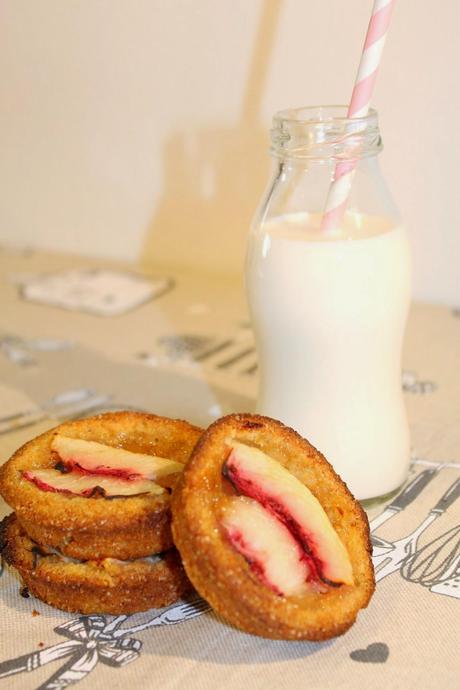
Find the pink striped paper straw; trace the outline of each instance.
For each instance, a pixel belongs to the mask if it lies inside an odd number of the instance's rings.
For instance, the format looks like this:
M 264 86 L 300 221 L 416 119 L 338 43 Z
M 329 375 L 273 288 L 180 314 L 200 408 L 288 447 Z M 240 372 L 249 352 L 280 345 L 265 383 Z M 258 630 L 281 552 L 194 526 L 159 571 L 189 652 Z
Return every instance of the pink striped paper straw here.
M 367 115 L 379 67 L 394 4 L 394 0 L 374 0 L 374 5 L 368 28 L 355 83 L 347 114 L 347 118 L 354 118 L 363 117 Z M 339 229 L 347 207 L 356 159 L 337 163 L 334 174 L 334 179 L 330 186 L 322 222 L 322 230 L 329 232 Z

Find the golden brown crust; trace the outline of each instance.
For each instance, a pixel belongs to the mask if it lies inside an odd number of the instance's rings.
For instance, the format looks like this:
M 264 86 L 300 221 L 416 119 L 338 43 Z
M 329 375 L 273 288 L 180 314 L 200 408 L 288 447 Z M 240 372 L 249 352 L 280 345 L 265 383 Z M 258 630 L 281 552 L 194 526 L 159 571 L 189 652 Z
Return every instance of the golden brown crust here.
M 60 549 L 66 555 L 82 559 L 110 557 L 124 559 L 131 559 L 162 551 L 172 546 L 170 527 L 170 496 L 168 492 L 158 496 L 150 495 L 111 499 L 79 497 L 44 491 L 22 477 L 23 470 L 52 467 L 55 462 L 51 456 L 51 441 L 56 432 L 74 438 L 81 438 L 137 452 L 162 456 L 185 464 L 202 431 L 185 421 L 170 419 L 150 414 L 129 411 L 108 413 L 85 419 L 63 423 L 22 446 L 0 470 L 0 493 L 8 504 L 15 510 L 19 521 L 35 541 Z
M 209 601 L 213 608 L 231 623 L 242 630 L 268 638 L 322 640 L 344 633 L 353 623 L 359 610 L 367 605 L 375 588 L 368 523 L 365 513 L 327 461 L 316 449 L 294 431 L 274 420 L 257 415 L 235 414 L 222 418 L 209 427 L 197 445 L 173 494 L 172 507 L 174 541 L 181 554 L 186 571 L 192 583 L 201 595 Z M 241 555 L 230 545 L 219 525 L 219 512 L 226 489 L 222 474 L 222 465 L 228 454 L 227 440 L 235 440 L 257 447 L 281 463 L 313 493 L 322 505 L 338 535 L 346 547 L 353 567 L 354 586 L 343 585 L 323 593 L 312 592 L 301 597 L 280 597 L 260 582 Z
M 28 537 L 13 514 L 4 520 L 5 545 L 3 551 L 6 562 L 18 571 L 23 582 L 31 593 L 46 603 L 69 612 L 117 614 L 127 614 L 170 605 L 191 588 L 181 564 L 179 556 L 174 548 L 155 561 L 139 560 L 124 562 L 107 559 L 82 562 L 68 562 L 56 554 L 47 554 Z

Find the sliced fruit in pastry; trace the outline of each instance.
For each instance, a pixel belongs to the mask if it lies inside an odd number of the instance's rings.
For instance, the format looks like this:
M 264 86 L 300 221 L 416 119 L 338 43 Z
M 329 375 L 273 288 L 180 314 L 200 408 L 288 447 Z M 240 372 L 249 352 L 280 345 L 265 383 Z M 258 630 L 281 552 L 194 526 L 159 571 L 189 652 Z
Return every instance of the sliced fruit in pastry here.
M 138 477 L 154 480 L 183 470 L 183 464 L 161 457 L 137 453 L 120 448 L 111 447 L 97 442 L 66 437 L 58 434 L 53 439 L 51 447 L 59 456 L 64 466 L 69 470 L 76 469 L 83 472 L 99 475 L 107 475 L 127 479 Z
M 309 559 L 310 566 L 317 578 L 330 585 L 353 584 L 353 573 L 349 556 L 320 503 L 310 491 L 278 462 L 256 448 L 232 441 L 230 454 L 223 466 L 224 476 L 229 479 L 238 492 L 255 500 L 282 522 L 302 548 Z
M 241 496 L 232 498 L 226 509 L 221 523 L 231 544 L 245 559 L 256 576 L 267 586 L 278 594 L 286 596 L 304 594 L 308 589 L 307 581 L 311 578 L 311 571 L 304 550 L 284 524 L 255 500 Z
M 163 493 L 164 489 L 152 481 L 141 478 L 129 480 L 116 477 L 99 477 L 75 472 L 63 473 L 54 469 L 44 469 L 42 470 L 28 470 L 23 473 L 23 478 L 33 483 L 43 491 L 55 492 L 87 497 L 103 497 L 112 498 L 120 496 L 133 496 L 143 494 L 151 494 L 158 495 Z
M 359 611 L 367 606 L 375 587 L 368 522 L 365 513 L 323 455 L 293 430 L 275 420 L 258 415 L 233 414 L 216 421 L 205 432 L 197 443 L 172 495 L 172 531 L 175 545 L 179 549 L 186 572 L 197 591 L 228 622 L 246 632 L 273 639 L 306 640 L 324 640 L 342 634 L 353 624 Z M 309 490 L 326 514 L 327 520 L 311 506 L 311 498 L 299 500 L 300 505 L 308 508 L 308 529 L 320 538 L 331 530 L 337 535 L 331 540 L 338 548 L 340 563 L 345 549 L 343 581 L 353 576 L 353 584 L 337 586 L 317 575 L 319 557 L 313 558 L 311 546 L 296 535 L 305 527 L 301 515 L 297 515 L 297 493 L 277 472 L 267 471 L 267 462 L 279 465 Z M 286 565 L 286 557 L 281 555 L 273 565 L 270 544 L 276 540 L 268 538 L 269 555 L 265 552 L 267 521 L 255 524 L 256 520 L 240 514 L 241 509 L 234 509 L 234 501 L 254 501 L 286 530 L 300 548 L 310 570 L 301 571 L 295 558 Z M 269 458 L 258 468 L 240 459 L 244 453 L 241 444 L 251 449 L 258 449 Z M 263 564 L 263 578 L 269 573 L 269 585 L 251 567 L 251 560 L 257 567 Z M 334 548 L 324 549 L 330 560 L 336 561 Z M 284 579 L 283 567 L 292 572 L 293 581 Z M 294 592 L 282 596 L 272 588 L 275 581 L 278 590 Z M 273 510 L 279 503 L 283 508 L 278 514 Z M 283 538 L 279 551 L 288 544 Z M 223 477 L 223 469 L 234 484 Z M 328 577 L 333 575 L 324 567 Z M 256 496 L 240 495 L 247 492 Z

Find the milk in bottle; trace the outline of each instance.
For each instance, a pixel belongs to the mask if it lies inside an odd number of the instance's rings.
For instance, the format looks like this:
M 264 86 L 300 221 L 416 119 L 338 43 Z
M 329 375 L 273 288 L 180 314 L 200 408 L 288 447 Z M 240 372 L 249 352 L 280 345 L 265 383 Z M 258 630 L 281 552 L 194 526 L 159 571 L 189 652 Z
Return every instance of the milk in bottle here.
M 278 159 L 275 180 L 252 229 L 248 247 L 246 274 L 247 293 L 259 357 L 260 377 L 257 412 L 279 419 L 298 431 L 323 453 L 359 500 L 382 496 L 400 487 L 407 474 L 409 462 L 409 432 L 401 385 L 401 350 L 410 296 L 410 255 L 406 234 L 383 183 L 374 157 L 381 145 L 375 112 L 362 119 L 359 130 L 356 123 L 335 117 L 336 112 L 307 110 L 285 113 L 282 123 L 275 121 L 274 140 Z M 359 157 L 349 205 L 340 230 L 328 235 L 321 228 L 321 203 L 325 200 L 333 166 L 338 155 Z

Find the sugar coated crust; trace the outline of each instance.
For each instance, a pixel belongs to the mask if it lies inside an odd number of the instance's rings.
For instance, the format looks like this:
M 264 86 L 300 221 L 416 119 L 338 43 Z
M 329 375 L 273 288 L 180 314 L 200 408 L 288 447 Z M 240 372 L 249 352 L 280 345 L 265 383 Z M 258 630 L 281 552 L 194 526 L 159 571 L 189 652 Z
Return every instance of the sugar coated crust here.
M 243 631 L 272 639 L 301 640 L 324 640 L 342 634 L 353 624 L 360 609 L 367 606 L 375 587 L 368 522 L 367 517 L 346 486 L 320 452 L 293 430 L 274 420 L 259 415 L 235 414 L 220 419 L 210 426 L 197 445 L 173 493 L 172 504 L 172 528 L 174 541 L 180 552 L 186 572 L 195 588 L 227 621 Z M 325 594 L 313 591 L 301 596 L 280 596 L 263 584 L 252 571 L 244 557 L 233 548 L 221 527 L 220 518 L 228 489 L 222 475 L 222 466 L 229 454 L 229 445 L 233 440 L 258 448 L 280 463 L 316 496 L 348 552 L 353 570 L 354 584 L 329 588 Z
M 88 614 L 128 614 L 171 605 L 191 588 L 175 548 L 170 550 L 157 559 L 123 561 L 108 559 L 72 562 L 56 553 L 46 554 L 24 531 L 13 513 L 4 519 L 2 527 L 3 539 L 3 555 L 7 563 L 17 570 L 23 583 L 32 594 L 46 603 L 66 611 Z
M 141 412 L 121 411 L 63 423 L 25 444 L 0 469 L 0 493 L 8 504 L 15 510 L 18 520 L 31 538 L 39 543 L 57 548 L 66 555 L 84 560 L 109 557 L 121 559 L 133 559 L 166 550 L 172 546 L 170 523 L 170 493 L 166 491 L 160 495 L 145 495 L 108 499 L 102 497 L 88 498 L 44 491 L 23 477 L 23 471 L 53 467 L 55 462 L 51 455 L 51 443 L 55 434 L 92 441 L 141 453 L 161 456 L 185 464 L 203 431 L 183 420 L 176 420 Z

